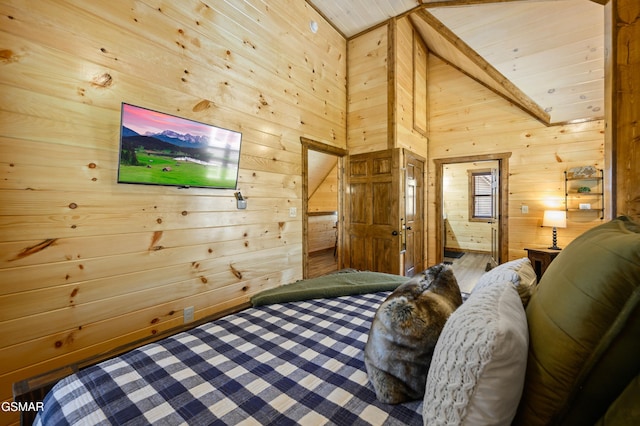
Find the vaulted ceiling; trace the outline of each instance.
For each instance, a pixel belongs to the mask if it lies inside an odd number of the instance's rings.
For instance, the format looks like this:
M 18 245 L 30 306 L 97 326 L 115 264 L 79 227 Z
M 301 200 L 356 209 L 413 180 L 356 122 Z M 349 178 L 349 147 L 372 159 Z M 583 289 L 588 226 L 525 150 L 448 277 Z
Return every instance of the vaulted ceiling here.
M 476 80 L 513 102 L 547 125 L 601 119 L 604 115 L 604 6 L 607 0 L 351 0 L 307 0 L 348 39 L 395 17 L 408 15 L 430 51 Z

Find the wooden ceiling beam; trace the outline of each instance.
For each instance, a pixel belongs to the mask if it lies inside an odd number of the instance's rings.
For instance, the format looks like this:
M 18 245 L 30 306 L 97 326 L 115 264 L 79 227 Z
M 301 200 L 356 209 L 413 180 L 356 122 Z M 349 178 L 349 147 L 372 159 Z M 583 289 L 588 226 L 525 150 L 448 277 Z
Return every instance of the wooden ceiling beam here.
M 550 115 L 539 105 L 517 87 L 512 82 L 489 63 L 433 15 L 423 8 L 410 15 L 415 19 L 419 19 L 426 24 L 437 33 L 441 37 L 477 67 L 493 82 L 498 86 L 498 88 L 491 85 L 472 75 L 468 72 L 465 73 L 491 90 L 503 96 L 540 121 L 547 125 L 550 125 Z M 426 38 L 424 41 L 431 51 L 437 51 L 437 49 L 432 48 L 432 44 Z
M 494 3 L 501 3 L 523 1 L 531 1 L 529 0 L 422 0 L 422 4 L 418 7 L 424 8 L 424 7 L 428 8 L 456 6 L 461 6 L 476 5 Z M 591 0 L 596 2 L 605 1 L 609 1 L 607 0 Z

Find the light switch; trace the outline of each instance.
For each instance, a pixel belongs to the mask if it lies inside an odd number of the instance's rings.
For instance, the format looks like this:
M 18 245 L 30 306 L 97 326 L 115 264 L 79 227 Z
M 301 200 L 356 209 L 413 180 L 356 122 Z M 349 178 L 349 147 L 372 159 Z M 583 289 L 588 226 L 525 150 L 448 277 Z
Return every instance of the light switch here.
M 194 319 L 194 308 L 195 307 L 192 306 L 184 308 L 183 315 L 183 320 L 185 324 L 193 321 Z
M 521 208 L 521 213 L 526 214 L 530 213 L 529 212 L 528 206 L 526 205 L 522 205 Z

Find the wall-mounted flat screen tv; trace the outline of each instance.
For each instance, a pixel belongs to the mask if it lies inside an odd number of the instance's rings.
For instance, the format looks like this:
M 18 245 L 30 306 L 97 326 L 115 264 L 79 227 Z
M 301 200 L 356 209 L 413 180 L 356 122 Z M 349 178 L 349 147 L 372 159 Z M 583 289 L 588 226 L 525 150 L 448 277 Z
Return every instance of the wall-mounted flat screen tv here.
M 118 171 L 118 182 L 122 183 L 232 189 L 236 189 L 237 184 L 242 133 L 132 105 L 123 102 L 121 114 L 120 153 Z

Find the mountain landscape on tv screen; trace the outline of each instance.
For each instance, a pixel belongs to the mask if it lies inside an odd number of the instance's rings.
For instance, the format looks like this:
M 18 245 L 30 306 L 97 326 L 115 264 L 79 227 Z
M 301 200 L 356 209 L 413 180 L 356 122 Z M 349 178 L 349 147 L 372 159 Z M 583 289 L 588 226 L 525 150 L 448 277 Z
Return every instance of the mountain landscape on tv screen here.
M 204 135 L 199 136 L 195 136 L 188 133 L 184 134 L 179 133 L 171 130 L 166 130 L 160 133 L 146 133 L 145 136 L 147 136 L 162 140 L 178 146 L 184 146 L 191 147 L 195 145 L 200 147 L 204 147 L 209 146 L 210 141 L 208 137 Z
M 182 134 L 169 130 L 164 131 L 161 133 L 141 135 L 123 125 L 122 130 L 122 145 L 121 150 L 129 150 L 142 147 L 146 150 L 158 152 L 163 152 L 178 156 L 186 156 L 206 162 L 210 162 L 210 156 L 206 149 L 209 142 L 207 136 L 193 136 L 189 134 Z

